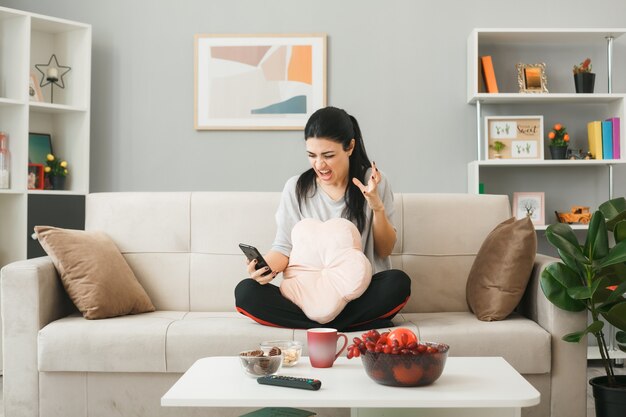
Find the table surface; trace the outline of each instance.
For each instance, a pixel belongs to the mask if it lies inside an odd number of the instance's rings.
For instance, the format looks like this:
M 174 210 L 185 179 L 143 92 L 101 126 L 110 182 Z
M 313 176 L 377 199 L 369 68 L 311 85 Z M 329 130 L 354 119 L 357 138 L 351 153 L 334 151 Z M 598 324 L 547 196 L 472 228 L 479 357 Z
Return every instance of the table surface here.
M 510 364 L 500 357 L 448 357 L 442 376 L 431 385 L 420 387 L 391 387 L 378 384 L 367 377 L 360 359 L 338 358 L 332 368 L 311 368 L 308 357 L 302 357 L 296 366 L 279 370 L 279 375 L 313 378 L 322 380 L 322 388 L 317 391 L 262 385 L 244 373 L 238 357 L 208 357 L 197 360 L 161 399 L 161 406 L 223 407 L 266 407 L 270 406 L 299 407 L 375 408 L 380 407 L 416 408 L 523 407 L 539 404 L 540 393 L 522 377 Z

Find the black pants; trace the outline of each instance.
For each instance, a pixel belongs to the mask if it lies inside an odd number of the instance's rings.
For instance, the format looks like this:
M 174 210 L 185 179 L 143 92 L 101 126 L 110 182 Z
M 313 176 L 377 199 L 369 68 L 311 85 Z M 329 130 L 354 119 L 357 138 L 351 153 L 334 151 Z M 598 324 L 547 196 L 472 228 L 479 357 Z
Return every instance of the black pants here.
M 264 325 L 279 327 L 305 329 L 317 327 L 328 327 L 335 328 L 341 331 L 360 331 L 366 329 L 388 327 L 394 326 L 391 320 L 406 303 L 410 297 L 411 287 L 411 279 L 401 270 L 386 270 L 374 275 L 368 288 L 359 298 L 349 302 L 340 314 L 333 320 L 323 325 L 308 318 L 298 306 L 281 295 L 279 287 L 271 284 L 262 285 L 249 278 L 240 282 L 235 289 L 235 300 L 237 311 Z

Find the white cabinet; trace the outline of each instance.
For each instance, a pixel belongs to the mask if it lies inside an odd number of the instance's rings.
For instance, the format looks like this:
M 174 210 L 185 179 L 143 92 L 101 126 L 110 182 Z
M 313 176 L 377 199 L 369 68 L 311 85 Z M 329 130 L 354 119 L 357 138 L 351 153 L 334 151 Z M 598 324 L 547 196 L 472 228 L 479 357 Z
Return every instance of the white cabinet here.
M 626 29 L 474 29 L 468 38 L 467 102 L 476 107 L 476 159 L 468 164 L 468 193 L 479 193 L 479 184 L 483 184 L 485 194 L 512 194 L 516 191 L 544 191 L 546 196 L 546 220 L 548 224 L 556 221 L 554 211 L 568 211 L 571 205 L 587 205 L 594 209 L 601 203 L 613 196 L 614 182 L 618 180 L 613 168 L 626 167 L 625 129 L 626 115 L 624 105 L 626 94 L 613 92 L 613 75 L 622 77 L 623 68 L 618 72 L 614 69 L 613 51 L 619 49 L 621 53 L 625 52 L 624 42 Z M 484 154 L 485 145 L 484 118 L 488 116 L 524 116 L 543 115 L 545 160 L 488 160 Z M 587 121 L 602 120 L 611 117 L 621 117 L 621 158 L 617 160 L 550 160 L 547 133 L 556 122 L 566 126 L 572 138 L 570 143 L 573 148 L 588 150 Z M 546 62 L 547 87 L 550 93 L 519 93 L 516 63 L 534 64 Z M 588 57 L 592 59 L 593 71 L 596 75 L 595 94 L 575 94 L 572 67 Z M 484 93 L 479 63 L 481 56 L 492 56 L 499 93 Z
M 0 190 L 0 266 L 13 261 L 26 258 L 26 248 L 29 235 L 27 228 L 28 194 L 61 195 L 85 195 L 89 190 L 90 101 L 91 55 L 92 30 L 90 25 L 0 7 L 0 131 L 8 132 L 11 156 L 10 189 Z M 69 162 L 69 172 L 64 191 L 44 190 L 31 190 L 27 189 L 29 132 L 51 133 L 53 153 Z M 29 82 L 31 73 L 36 75 L 38 82 L 41 75 L 35 68 L 35 64 L 47 64 L 52 54 L 56 55 L 58 62 L 71 68 L 64 78 L 65 88 L 54 87 L 54 103 L 50 103 L 50 86 L 42 87 L 43 101 L 39 102 L 29 100 Z

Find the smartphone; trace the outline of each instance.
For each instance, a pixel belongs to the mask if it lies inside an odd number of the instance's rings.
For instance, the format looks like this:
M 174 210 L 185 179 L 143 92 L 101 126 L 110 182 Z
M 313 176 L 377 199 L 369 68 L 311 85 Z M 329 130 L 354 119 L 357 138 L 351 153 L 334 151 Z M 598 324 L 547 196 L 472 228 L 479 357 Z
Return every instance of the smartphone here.
M 241 250 L 242 250 L 246 257 L 250 262 L 256 259 L 257 263 L 256 264 L 255 269 L 258 270 L 265 267 L 269 267 L 269 266 L 261 254 L 258 249 L 253 246 L 241 243 L 240 242 L 239 246 Z M 262 274 L 263 277 L 273 272 L 269 269 L 266 273 Z

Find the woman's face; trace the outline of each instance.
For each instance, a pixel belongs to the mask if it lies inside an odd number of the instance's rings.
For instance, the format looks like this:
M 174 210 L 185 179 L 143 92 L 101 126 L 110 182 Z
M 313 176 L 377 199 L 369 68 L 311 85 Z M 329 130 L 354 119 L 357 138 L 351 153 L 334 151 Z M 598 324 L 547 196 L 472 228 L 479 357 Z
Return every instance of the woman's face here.
M 315 171 L 318 179 L 322 182 L 327 185 L 345 186 L 348 179 L 349 167 L 349 159 L 354 147 L 354 139 L 352 140 L 348 150 L 343 149 L 342 144 L 328 139 L 323 138 L 311 137 L 306 140 L 306 148 L 311 166 Z

